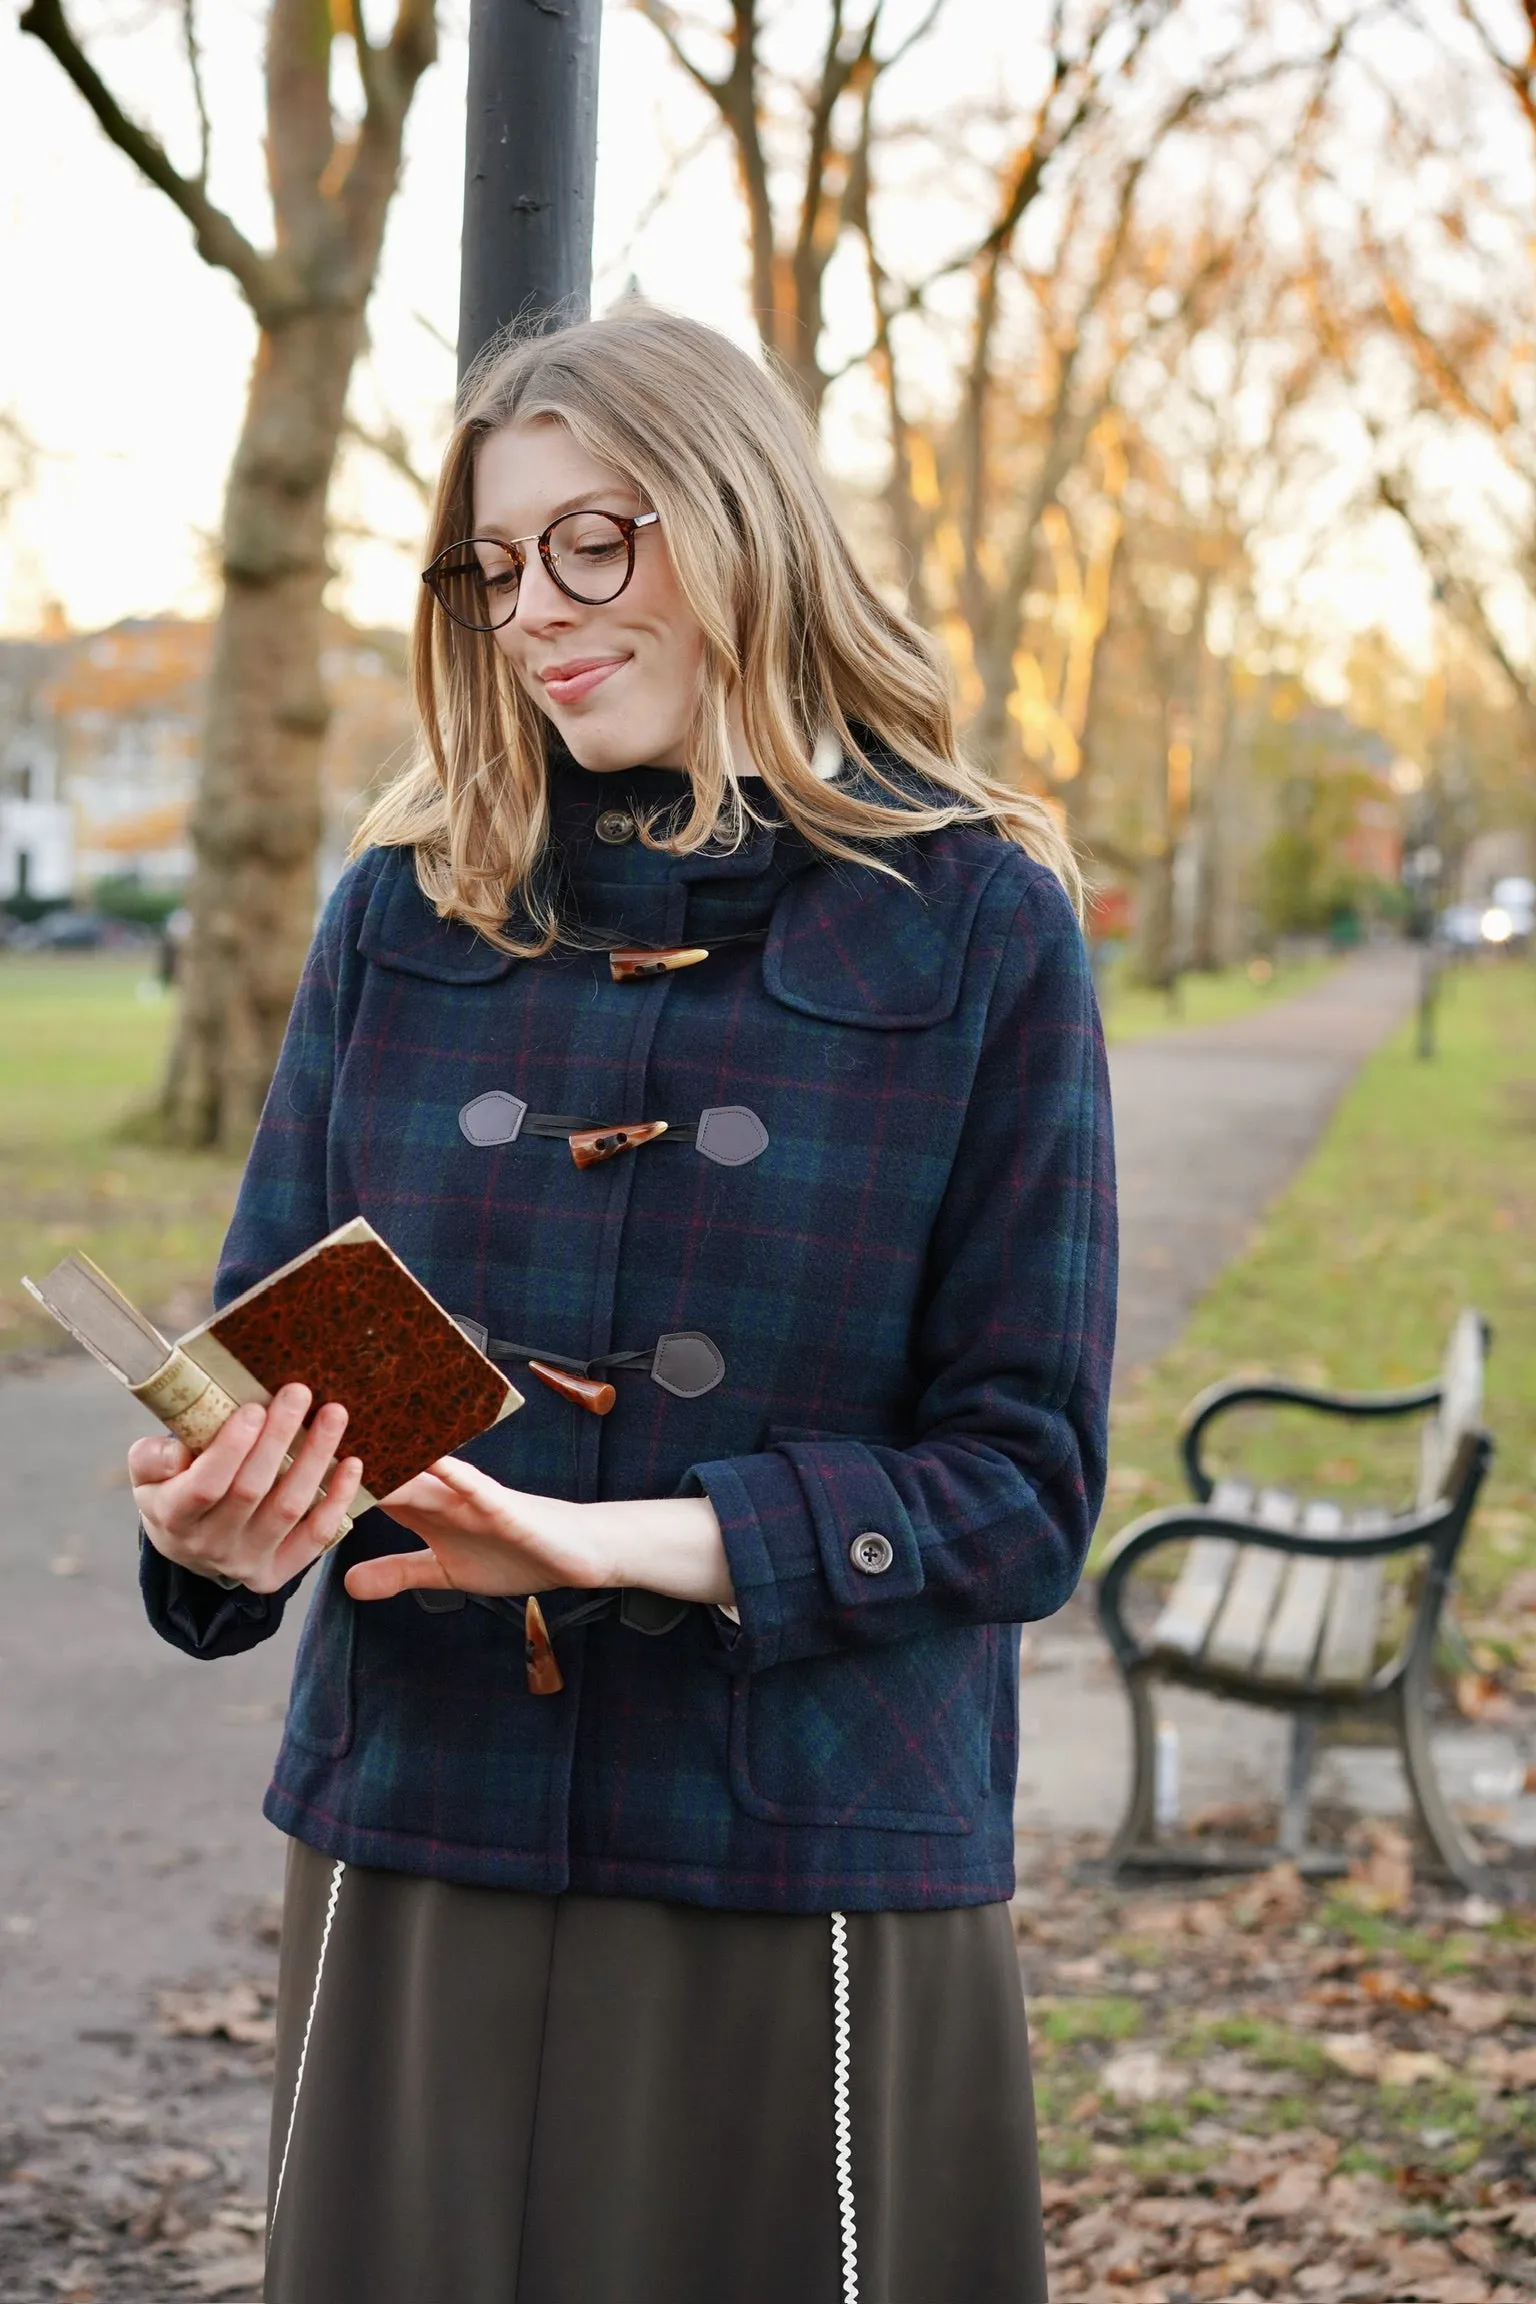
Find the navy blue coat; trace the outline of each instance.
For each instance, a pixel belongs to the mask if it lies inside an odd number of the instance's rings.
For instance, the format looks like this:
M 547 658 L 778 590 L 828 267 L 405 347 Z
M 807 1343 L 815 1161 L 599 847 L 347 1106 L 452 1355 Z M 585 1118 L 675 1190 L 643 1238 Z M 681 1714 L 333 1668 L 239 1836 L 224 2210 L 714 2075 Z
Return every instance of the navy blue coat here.
M 736 854 L 679 858 L 593 838 L 597 813 L 675 799 L 677 780 L 661 770 L 597 779 L 567 765 L 551 771 L 563 907 L 604 941 L 712 946 L 709 961 L 653 981 L 615 983 L 599 952 L 513 961 L 423 901 L 406 851 L 369 852 L 338 884 L 317 933 L 217 1278 L 221 1303 L 354 1214 L 365 1215 L 447 1307 L 508 1341 L 583 1362 L 632 1353 L 602 1421 L 510 1366 L 528 1405 L 463 1453 L 509 1485 L 584 1500 L 707 1493 L 724 1529 L 741 1624 L 703 1607 L 656 1611 L 649 1632 L 573 1592 L 545 1597 L 566 1691 L 527 1692 L 519 1604 L 352 1603 L 341 1582 L 350 1561 L 415 1541 L 375 1514 L 321 1565 L 266 1813 L 283 1831 L 353 1862 L 537 1892 L 572 1890 L 784 1911 L 941 1907 L 1005 1898 L 1012 1890 L 1019 1624 L 1059 1609 L 1078 1579 L 1102 1495 L 1115 1296 L 1114 1165 L 1102 1044 L 1084 944 L 1059 883 L 1007 840 L 971 829 L 918 838 L 896 853 L 912 885 L 820 859 L 787 832 L 760 831 Z M 276 1629 L 288 1595 L 229 1594 L 145 1550 L 146 1605 L 163 1636 L 200 1657 L 244 1650 Z M 606 1122 L 667 1118 L 674 1134 L 582 1172 L 538 1115 Z M 698 1348 L 646 1362 L 660 1339 L 707 1336 L 725 1372 Z

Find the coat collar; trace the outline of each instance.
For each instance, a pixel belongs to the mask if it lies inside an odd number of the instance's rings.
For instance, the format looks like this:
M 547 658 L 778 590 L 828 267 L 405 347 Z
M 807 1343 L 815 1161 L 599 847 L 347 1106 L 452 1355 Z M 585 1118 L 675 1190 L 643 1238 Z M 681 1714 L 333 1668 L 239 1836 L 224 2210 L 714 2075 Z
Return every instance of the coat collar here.
M 658 946 L 763 933 L 762 986 L 776 1003 L 826 1022 L 880 1030 L 920 1029 L 948 1018 L 957 1004 L 976 913 L 994 873 L 1017 851 L 1003 838 L 968 831 L 894 843 L 882 851 L 903 878 L 824 861 L 796 834 L 784 827 L 755 827 L 737 849 L 676 857 L 629 842 L 612 848 L 595 840 L 595 821 L 602 807 L 661 807 L 678 798 L 678 781 L 669 771 L 643 769 L 599 779 L 573 767 L 551 777 L 555 838 L 549 856 L 559 913 L 583 941 Z M 439 920 L 418 889 L 409 851 L 393 850 L 382 858 L 357 943 L 364 956 L 402 973 L 444 983 L 483 984 L 504 978 L 518 963 L 459 922 Z

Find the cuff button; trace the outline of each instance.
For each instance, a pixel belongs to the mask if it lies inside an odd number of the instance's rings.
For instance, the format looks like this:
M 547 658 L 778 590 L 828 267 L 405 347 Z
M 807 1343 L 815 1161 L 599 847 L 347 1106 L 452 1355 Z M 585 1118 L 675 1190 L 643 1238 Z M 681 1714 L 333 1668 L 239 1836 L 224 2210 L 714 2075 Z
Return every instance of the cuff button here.
M 883 1534 L 876 1532 L 864 1532 L 857 1536 L 850 1546 L 849 1554 L 853 1567 L 862 1574 L 873 1576 L 882 1574 L 891 1567 L 894 1557 L 894 1547 Z

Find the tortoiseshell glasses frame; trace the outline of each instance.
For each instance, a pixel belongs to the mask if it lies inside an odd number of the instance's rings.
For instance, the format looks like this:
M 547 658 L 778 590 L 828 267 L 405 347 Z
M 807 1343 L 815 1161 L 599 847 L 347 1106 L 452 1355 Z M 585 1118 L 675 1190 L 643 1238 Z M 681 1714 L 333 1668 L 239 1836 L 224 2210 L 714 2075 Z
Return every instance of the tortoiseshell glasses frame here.
M 543 566 L 560 591 L 581 605 L 605 605 L 620 596 L 634 575 L 636 533 L 659 522 L 660 514 L 654 510 L 627 517 L 589 506 L 561 514 L 540 533 L 516 539 L 470 537 L 446 547 L 422 573 L 422 580 L 443 612 L 464 629 L 492 633 L 510 622 L 516 614 L 528 543 L 536 543 Z M 571 580 L 573 569 L 583 588 Z

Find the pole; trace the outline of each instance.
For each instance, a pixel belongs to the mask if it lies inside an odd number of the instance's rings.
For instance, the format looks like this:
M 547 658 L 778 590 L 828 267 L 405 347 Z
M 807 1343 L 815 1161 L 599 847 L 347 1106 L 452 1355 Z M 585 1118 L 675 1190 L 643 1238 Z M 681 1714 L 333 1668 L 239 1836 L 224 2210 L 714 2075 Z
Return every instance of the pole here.
M 498 329 L 521 318 L 552 327 L 586 315 L 590 302 L 601 0 L 470 0 L 465 185 L 458 354 L 460 376 Z
M 1419 1060 L 1431 1060 L 1436 1052 L 1436 1011 L 1439 989 L 1439 960 L 1433 942 L 1425 942 L 1421 957 L 1417 1019 L 1416 1054 Z

